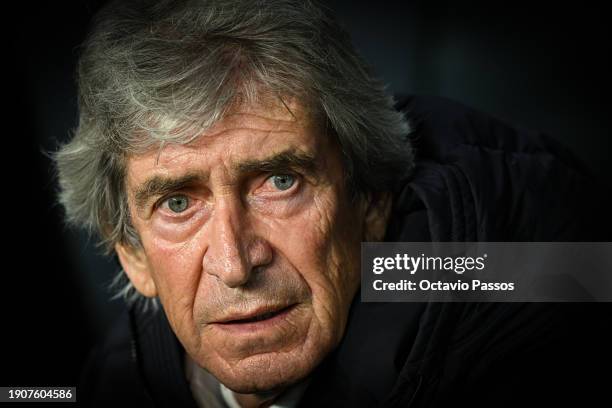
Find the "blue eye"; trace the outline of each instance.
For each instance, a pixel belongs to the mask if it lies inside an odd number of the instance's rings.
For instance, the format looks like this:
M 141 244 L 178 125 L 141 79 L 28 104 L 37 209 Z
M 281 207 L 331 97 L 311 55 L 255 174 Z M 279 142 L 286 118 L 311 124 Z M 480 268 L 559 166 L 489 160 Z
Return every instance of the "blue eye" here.
M 176 213 L 180 213 L 186 210 L 189 204 L 189 200 L 187 196 L 183 195 L 176 195 L 167 199 L 168 208 L 172 211 Z
M 275 187 L 280 190 L 283 191 L 287 190 L 292 187 L 295 182 L 295 177 L 291 175 L 287 174 L 283 174 L 279 175 L 275 175 L 271 177 Z

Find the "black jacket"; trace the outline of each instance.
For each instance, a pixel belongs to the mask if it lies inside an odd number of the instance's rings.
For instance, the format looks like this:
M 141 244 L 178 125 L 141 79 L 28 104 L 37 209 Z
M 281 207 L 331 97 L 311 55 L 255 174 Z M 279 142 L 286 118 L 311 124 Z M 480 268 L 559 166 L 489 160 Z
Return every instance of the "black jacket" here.
M 316 370 L 300 406 L 382 406 L 391 407 L 462 406 L 587 405 L 601 404 L 610 382 L 612 309 L 609 304 L 441 303 L 361 303 L 357 296 L 351 309 L 347 331 L 340 346 Z M 609 196 L 570 153 L 545 135 L 512 127 L 482 113 L 442 98 L 410 97 L 398 106 L 408 115 L 415 130 L 410 137 L 416 149 L 417 164 L 413 173 L 402 177 L 401 187 L 394 193 L 394 205 L 386 241 L 609 241 L 610 235 Z M 136 406 L 195 407 L 183 370 L 183 352 L 163 313 L 145 314 L 133 308 L 119 318 L 106 340 L 94 351 L 84 371 L 78 399 L 93 406 L 107 406 L 119 402 L 133 402 Z

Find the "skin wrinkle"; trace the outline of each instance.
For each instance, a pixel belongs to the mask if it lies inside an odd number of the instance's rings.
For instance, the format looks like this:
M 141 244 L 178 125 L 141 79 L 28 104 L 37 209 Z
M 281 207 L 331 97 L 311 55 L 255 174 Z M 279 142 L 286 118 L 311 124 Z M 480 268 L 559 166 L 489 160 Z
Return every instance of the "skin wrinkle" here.
M 281 389 L 306 377 L 340 341 L 344 333 L 349 307 L 359 285 L 359 254 L 365 206 L 351 204 L 345 186 L 340 149 L 333 141 L 320 133 L 297 103 L 293 101 L 290 109 L 296 116 L 289 115 L 283 106 L 262 106 L 246 109 L 250 113 L 230 115 L 208 133 L 201 136 L 190 145 L 168 145 L 159 157 L 145 154 L 130 157 L 127 168 L 130 203 L 134 203 L 134 188 L 153 175 L 162 174 L 170 177 L 195 171 L 210 175 L 204 183 L 200 177 L 194 188 L 179 193 L 191 197 L 185 215 L 163 214 L 171 210 L 160 207 L 145 217 L 133 210 L 134 224 L 140 235 L 145 249 L 145 268 L 131 268 L 126 259 L 121 258 L 125 271 L 138 289 L 138 280 L 151 282 L 165 310 L 172 328 L 191 358 L 231 389 L 243 395 Z M 301 173 L 296 176 L 295 183 L 285 191 L 272 188 L 267 174 L 233 172 L 242 163 L 252 162 L 282 151 L 296 151 L 315 158 L 316 165 L 310 178 Z M 215 322 L 232 314 L 250 311 L 263 306 L 285 307 L 296 303 L 291 311 L 264 335 L 253 333 L 229 333 Z

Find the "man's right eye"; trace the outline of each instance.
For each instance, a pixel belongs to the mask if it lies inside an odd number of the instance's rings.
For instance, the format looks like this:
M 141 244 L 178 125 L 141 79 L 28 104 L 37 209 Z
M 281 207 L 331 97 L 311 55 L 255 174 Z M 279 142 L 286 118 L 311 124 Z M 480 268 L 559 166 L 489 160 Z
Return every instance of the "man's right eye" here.
M 166 199 L 162 204 L 162 206 L 165 206 L 173 212 L 176 213 L 181 213 L 185 211 L 189 206 L 189 198 L 184 195 L 175 195 Z

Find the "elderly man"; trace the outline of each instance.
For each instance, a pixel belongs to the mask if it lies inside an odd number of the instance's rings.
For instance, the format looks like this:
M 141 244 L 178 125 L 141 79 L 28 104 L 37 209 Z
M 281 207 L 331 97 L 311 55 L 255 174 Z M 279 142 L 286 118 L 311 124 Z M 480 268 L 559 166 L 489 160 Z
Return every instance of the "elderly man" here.
M 361 241 L 499 241 L 599 239 L 589 222 L 574 222 L 575 215 L 589 208 L 580 189 L 588 182 L 575 161 L 547 137 L 517 130 L 458 104 L 433 98 L 409 98 L 395 108 L 380 83 L 373 79 L 343 32 L 325 9 L 309 1 L 201 1 L 113 2 L 98 14 L 79 62 L 80 122 L 74 138 L 56 154 L 63 205 L 69 220 L 98 234 L 108 251 L 117 255 L 123 270 L 118 279 L 130 308 L 91 357 L 79 395 L 100 406 L 127 401 L 143 406 L 193 407 L 316 406 L 443 406 L 448 403 L 512 404 L 526 400 L 530 391 L 550 389 L 531 380 L 557 372 L 560 354 L 570 337 L 556 330 L 571 321 L 575 308 L 488 304 L 366 304 L 359 301 Z M 566 368 L 579 360 L 571 352 L 563 356 Z M 588 327 L 578 333 L 590 336 L 596 331 Z M 564 207 L 549 208 L 560 199 Z

